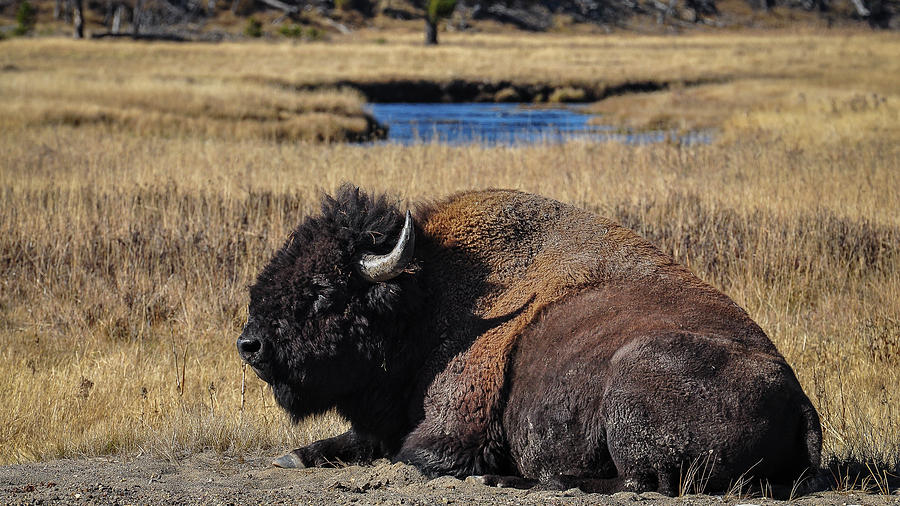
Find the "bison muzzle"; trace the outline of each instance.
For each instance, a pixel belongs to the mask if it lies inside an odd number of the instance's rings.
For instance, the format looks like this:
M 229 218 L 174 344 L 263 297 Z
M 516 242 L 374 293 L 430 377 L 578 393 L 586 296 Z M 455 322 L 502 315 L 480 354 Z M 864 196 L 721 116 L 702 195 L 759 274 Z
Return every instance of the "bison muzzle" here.
M 478 476 L 483 483 L 521 487 L 580 488 L 589 492 L 655 491 L 674 496 L 690 467 L 701 465 L 707 491 L 724 491 L 739 479 L 786 488 L 803 475 L 814 476 L 820 465 L 821 431 L 818 415 L 782 355 L 742 308 L 633 232 L 609 220 L 553 200 L 516 191 L 494 190 L 462 193 L 404 214 L 384 196 L 372 197 L 346 184 L 332 197 L 324 196 L 321 214 L 306 218 L 258 276 L 250 291 L 249 320 L 237 343 L 240 356 L 271 386 L 277 402 L 296 420 L 334 408 L 352 423 L 349 432 L 298 449 L 274 461 L 283 468 L 368 462 L 383 457 L 412 464 L 428 475 Z

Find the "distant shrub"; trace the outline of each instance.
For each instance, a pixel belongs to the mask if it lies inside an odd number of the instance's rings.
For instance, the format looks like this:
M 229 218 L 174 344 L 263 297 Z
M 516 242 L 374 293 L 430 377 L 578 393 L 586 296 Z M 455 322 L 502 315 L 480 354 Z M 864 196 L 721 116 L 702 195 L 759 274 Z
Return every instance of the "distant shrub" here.
M 298 38 L 302 37 L 303 33 L 303 29 L 301 25 L 295 24 L 284 24 L 279 27 L 278 32 L 283 36 L 289 38 Z
M 17 24 L 12 33 L 17 36 L 25 35 L 31 32 L 34 28 L 36 21 L 36 16 L 37 12 L 35 7 L 27 0 L 23 0 L 16 12 L 16 18 Z
M 316 27 L 311 27 L 307 30 L 306 35 L 308 39 L 313 41 L 320 40 L 324 37 L 324 32 Z
M 515 88 L 510 86 L 502 89 L 498 91 L 494 94 L 494 102 L 516 102 L 521 101 L 521 96 Z
M 334 4 L 336 9 L 341 10 L 350 10 L 352 7 L 352 1 L 350 0 L 334 0 Z
M 247 21 L 244 31 L 244 35 L 248 37 L 257 38 L 261 37 L 263 35 L 262 26 L 262 22 L 250 16 Z
M 548 98 L 548 102 L 560 103 L 563 102 L 580 102 L 584 101 L 586 97 L 586 93 L 584 89 L 568 87 L 555 89 Z

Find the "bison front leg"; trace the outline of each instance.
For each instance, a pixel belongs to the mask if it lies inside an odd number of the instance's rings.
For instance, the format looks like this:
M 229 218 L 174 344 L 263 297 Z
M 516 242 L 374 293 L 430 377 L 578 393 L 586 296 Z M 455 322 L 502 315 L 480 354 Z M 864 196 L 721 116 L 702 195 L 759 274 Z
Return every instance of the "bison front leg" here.
M 386 453 L 380 445 L 364 438 L 362 438 L 352 429 L 342 434 L 331 438 L 321 440 L 304 447 L 299 448 L 277 458 L 271 463 L 275 466 L 282 468 L 333 467 L 352 464 L 368 463 L 377 458 L 385 457 Z
M 538 485 L 538 481 L 516 476 L 500 475 L 473 475 L 466 478 L 466 482 L 479 484 L 491 487 L 525 489 L 531 489 Z

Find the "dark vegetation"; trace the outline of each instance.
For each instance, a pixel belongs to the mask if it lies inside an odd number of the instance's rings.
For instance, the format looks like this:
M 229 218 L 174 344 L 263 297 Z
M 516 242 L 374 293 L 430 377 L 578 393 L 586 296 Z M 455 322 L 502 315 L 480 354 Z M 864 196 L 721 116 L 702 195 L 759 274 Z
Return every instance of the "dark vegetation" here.
M 305 38 L 317 40 L 322 32 L 344 33 L 373 24 L 375 20 L 424 20 L 426 44 L 437 44 L 437 34 L 442 28 L 460 31 L 481 29 L 480 24 L 488 22 L 528 31 L 556 30 L 579 23 L 605 30 L 616 29 L 635 29 L 640 31 L 681 30 L 702 26 L 723 27 L 744 25 L 754 27 L 781 26 L 807 20 L 826 27 L 860 24 L 875 28 L 896 29 L 900 26 L 900 0 L 204 0 L 89 0 L 81 7 L 80 0 L 14 0 L 1 0 L 0 17 L 19 21 L 14 29 L 7 29 L 4 33 L 23 35 L 32 31 L 35 21 L 73 23 L 78 38 L 82 26 L 87 26 L 93 36 L 109 37 L 160 38 L 171 40 L 216 40 L 241 35 L 248 37 L 277 36 L 302 38 L 305 29 L 312 30 Z
M 33 30 L 36 20 L 36 9 L 27 0 L 23 0 L 20 4 L 16 12 L 16 26 L 12 33 L 19 36 L 27 34 Z
M 346 80 L 296 87 L 301 91 L 337 88 L 351 88 L 363 94 L 369 102 L 388 103 L 416 102 L 421 103 L 460 102 L 509 102 L 556 103 L 587 103 L 599 101 L 609 97 L 633 93 L 645 93 L 666 90 L 672 87 L 686 87 L 700 85 L 715 80 L 631 81 L 615 85 L 587 82 L 579 83 L 573 82 L 566 86 L 530 83 L 518 83 L 505 80 L 494 81 L 485 79 L 479 80 L 454 79 L 450 80 L 428 80 L 392 79 L 388 80 Z M 276 81 L 271 84 L 290 86 Z

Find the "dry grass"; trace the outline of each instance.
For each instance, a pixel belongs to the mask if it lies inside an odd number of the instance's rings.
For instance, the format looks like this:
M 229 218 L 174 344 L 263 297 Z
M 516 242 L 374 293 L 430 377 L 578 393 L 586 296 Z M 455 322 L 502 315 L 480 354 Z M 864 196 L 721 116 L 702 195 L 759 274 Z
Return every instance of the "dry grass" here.
M 900 145 L 897 134 L 897 87 L 891 92 L 883 67 L 857 71 L 856 83 L 823 80 L 785 96 L 790 107 L 762 107 L 729 116 L 718 142 L 707 146 L 594 144 L 576 143 L 527 147 L 361 146 L 275 142 L 266 136 L 209 137 L 153 131 L 117 131 L 101 124 L 31 123 L 9 115 L 19 104 L 6 100 L 18 72 L 0 74 L 0 125 L 4 125 L 0 156 L 0 353 L 0 462 L 18 462 L 64 456 L 146 451 L 173 458 L 197 450 L 274 452 L 341 430 L 342 422 L 333 416 L 290 428 L 261 382 L 249 374 L 242 394 L 242 370 L 233 345 L 245 317 L 246 286 L 295 223 L 315 209 L 319 189 L 332 189 L 345 180 L 410 199 L 431 198 L 464 188 L 509 187 L 540 193 L 612 216 L 642 233 L 744 305 L 783 351 L 823 417 L 826 457 L 842 461 L 870 461 L 880 470 L 896 470 L 900 453 L 900 194 Z M 302 54 L 288 47 L 258 44 L 203 46 L 88 44 L 78 53 L 65 41 L 6 42 L 0 60 L 36 77 L 64 64 L 51 55 L 66 49 L 65 61 L 84 59 L 97 66 L 112 54 L 122 57 L 122 68 L 103 71 L 125 75 L 137 59 L 144 73 L 177 76 L 187 68 L 209 79 L 208 101 L 243 86 L 223 75 L 276 74 L 278 52 L 286 79 L 304 80 L 302 73 L 328 74 L 344 64 L 346 74 L 377 72 L 347 54 L 383 49 L 352 41 L 334 46 L 308 45 Z M 778 50 L 796 38 L 733 36 L 666 39 L 670 56 L 716 46 L 768 45 L 773 50 L 757 52 L 759 66 L 777 68 Z M 620 37 L 592 39 L 547 38 L 587 61 L 618 59 L 603 46 L 628 52 L 654 45 L 661 56 L 663 40 Z M 520 51 L 503 37 L 488 39 L 487 49 L 448 36 L 455 43 L 433 54 L 482 54 Z M 876 43 L 896 43 L 896 39 L 874 35 L 842 39 L 840 46 L 848 53 L 879 51 Z M 412 45 L 393 44 L 394 58 L 378 72 L 395 72 L 410 54 L 422 51 Z M 663 56 L 651 58 L 635 73 L 666 73 Z M 582 65 L 562 77 L 593 80 L 594 66 Z M 506 63 L 492 70 L 470 55 L 474 69 L 496 79 Z M 29 96 L 64 96 L 38 80 Z M 519 62 L 532 81 L 548 75 L 526 71 L 539 55 Z M 813 46 L 831 46 L 829 39 L 798 36 Z M 124 93 L 113 98 L 115 105 L 131 103 Z M 702 68 L 679 70 L 702 77 Z M 144 80 L 133 87 L 153 89 Z M 439 63 L 427 71 L 438 76 Z
M 745 39 L 733 46 L 724 43 L 709 60 L 682 61 L 680 55 L 672 57 L 678 64 L 687 65 L 706 73 L 709 68 L 717 78 L 691 76 L 687 81 L 671 78 L 664 80 L 673 84 L 666 89 L 651 93 L 615 96 L 594 105 L 588 110 L 605 115 L 599 122 L 616 122 L 637 129 L 671 129 L 686 130 L 720 126 L 730 121 L 745 121 L 750 116 L 767 123 L 765 130 L 783 132 L 789 135 L 820 135 L 831 126 L 834 115 L 850 111 L 861 120 L 860 112 L 881 106 L 889 95 L 896 97 L 900 75 L 900 63 L 885 51 L 900 51 L 900 39 L 894 36 L 878 40 L 860 36 L 832 37 L 801 36 L 785 39 L 761 36 L 757 39 Z M 856 130 L 862 125 L 866 129 L 849 134 L 855 139 L 873 134 L 877 137 L 900 138 L 897 103 L 893 101 L 891 114 L 878 113 L 867 118 L 876 120 L 877 125 L 843 121 L 841 125 Z M 731 69 L 732 62 L 745 71 Z M 813 121 L 809 115 L 818 115 L 820 121 Z M 872 128 L 883 130 L 879 132 L 868 132 Z
M 72 56 L 73 46 L 61 56 L 52 45 L 45 54 L 22 54 L 14 47 L 0 67 L 0 131 L 11 131 L 42 125 L 98 125 L 112 132 L 123 130 L 139 136 L 182 136 L 215 137 L 234 140 L 253 138 L 281 141 L 312 140 L 343 140 L 364 138 L 369 132 L 371 121 L 363 106 L 365 98 L 353 90 L 337 89 L 297 92 L 264 83 L 230 79 L 226 74 L 166 73 L 167 66 L 120 64 L 119 59 L 131 57 L 113 50 L 102 54 L 103 62 L 83 62 Z

